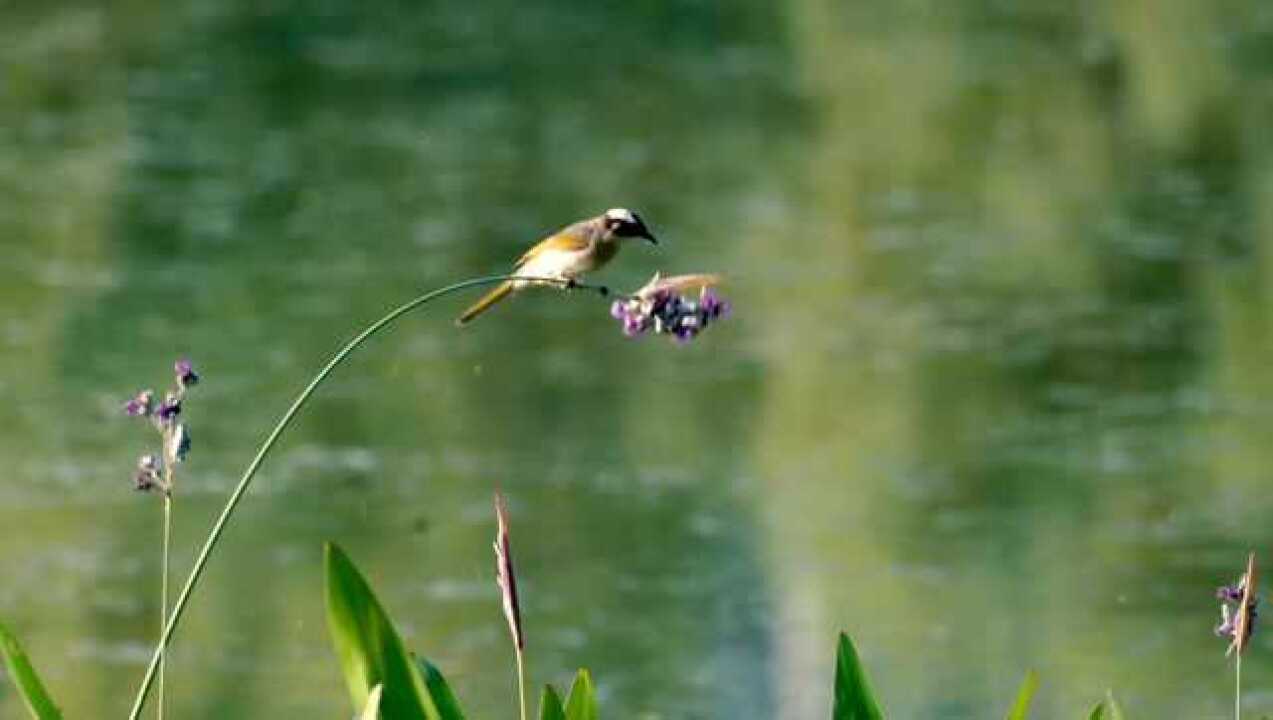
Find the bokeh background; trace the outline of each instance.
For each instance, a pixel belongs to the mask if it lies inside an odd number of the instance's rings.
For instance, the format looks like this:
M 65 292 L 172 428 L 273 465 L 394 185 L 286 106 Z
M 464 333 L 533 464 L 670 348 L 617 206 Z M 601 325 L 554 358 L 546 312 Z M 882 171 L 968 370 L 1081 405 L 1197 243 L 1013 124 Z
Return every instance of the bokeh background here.
M 623 339 L 601 300 L 543 294 L 508 304 L 461 333 L 449 321 L 469 298 L 453 299 L 403 321 L 334 376 L 267 464 L 214 560 L 173 647 L 169 716 L 184 718 L 348 717 L 351 711 L 323 623 L 321 541 L 339 540 L 368 573 L 413 646 L 443 666 L 474 718 L 513 714 L 513 666 L 493 579 L 491 490 L 509 494 L 534 683 L 563 682 L 581 664 L 595 671 L 607 716 L 626 718 L 816 718 L 828 713 L 835 630 L 852 632 L 887 710 L 899 718 L 980 718 L 1003 713 L 1026 667 L 1041 672 L 1038 718 L 1076 718 L 1112 687 L 1132 717 L 1225 717 L 1232 693 L 1212 590 L 1240 573 L 1247 549 L 1272 551 L 1273 147 L 1273 5 L 1259 0 L 785 2 L 225 2 L 3 3 L 0 14 L 0 616 L 17 631 L 70 718 L 123 715 L 156 635 L 160 501 L 131 491 L 131 469 L 153 438 L 119 408 L 138 387 L 167 385 L 172 359 L 189 354 L 206 376 L 186 407 L 196 444 L 176 499 L 176 567 L 183 568 L 257 443 L 312 373 L 361 326 L 404 299 L 457 278 L 503 270 L 528 242 L 564 223 L 618 204 L 640 209 L 665 244 L 630 248 L 599 278 L 633 288 L 654 272 L 723 271 L 736 315 L 689 346 Z M 1248 710 L 1273 713 L 1269 634 L 1247 656 Z M 8 681 L 0 683 L 0 716 L 22 715 Z

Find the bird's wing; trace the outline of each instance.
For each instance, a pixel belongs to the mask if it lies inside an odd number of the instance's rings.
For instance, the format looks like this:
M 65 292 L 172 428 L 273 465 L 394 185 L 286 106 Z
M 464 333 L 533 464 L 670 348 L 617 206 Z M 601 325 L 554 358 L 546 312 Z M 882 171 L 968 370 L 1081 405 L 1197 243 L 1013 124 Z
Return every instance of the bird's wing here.
M 519 258 L 514 267 L 520 268 L 544 252 L 561 251 L 580 251 L 586 249 L 589 243 L 587 237 L 584 233 L 578 232 L 572 227 L 568 227 L 557 233 L 544 239 L 532 247 Z

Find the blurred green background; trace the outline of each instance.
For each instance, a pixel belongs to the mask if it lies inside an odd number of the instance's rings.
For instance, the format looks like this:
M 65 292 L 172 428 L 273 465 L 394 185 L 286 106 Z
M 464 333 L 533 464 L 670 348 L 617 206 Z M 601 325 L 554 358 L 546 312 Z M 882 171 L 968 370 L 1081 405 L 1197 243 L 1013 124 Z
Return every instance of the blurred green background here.
M 0 43 L 0 615 L 22 638 L 70 718 L 122 716 L 156 635 L 160 501 L 131 491 L 131 469 L 152 435 L 118 411 L 137 387 L 166 385 L 172 359 L 189 354 L 206 376 L 186 407 L 196 444 L 177 493 L 176 565 L 184 571 L 227 491 L 278 414 L 333 350 L 388 307 L 453 279 L 502 270 L 534 238 L 616 204 L 640 209 L 665 244 L 630 248 L 598 279 L 630 289 L 654 272 L 723 271 L 736 316 L 683 349 L 657 338 L 626 341 L 597 298 L 538 295 L 507 304 L 462 333 L 450 324 L 464 297 L 409 317 L 338 372 L 264 468 L 177 633 L 170 670 L 172 718 L 349 717 L 350 709 L 322 619 L 320 542 L 336 539 L 361 563 L 413 646 L 443 667 L 475 718 L 512 715 L 514 673 L 493 576 L 491 490 L 509 494 L 533 682 L 564 682 L 579 664 L 594 670 L 610 718 L 811 718 L 827 716 L 835 629 L 852 632 L 886 708 L 898 718 L 981 718 L 1004 712 L 1026 667 L 1042 673 L 1039 718 L 1076 717 L 1112 686 L 1132 717 L 1224 717 L 1232 697 L 1212 589 L 1237 577 L 1249 549 L 1269 550 L 1273 318 L 1273 5 L 1257 0 L 786 2 L 204 2 L 4 3 Z M 1248 656 L 1248 710 L 1273 713 L 1268 634 Z M 20 703 L 4 681 L 0 716 L 19 717 Z

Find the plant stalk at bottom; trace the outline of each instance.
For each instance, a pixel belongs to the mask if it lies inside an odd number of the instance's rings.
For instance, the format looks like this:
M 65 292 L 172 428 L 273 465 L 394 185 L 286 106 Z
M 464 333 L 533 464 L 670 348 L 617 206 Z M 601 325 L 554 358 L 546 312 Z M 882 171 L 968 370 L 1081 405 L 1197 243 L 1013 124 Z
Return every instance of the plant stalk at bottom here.
M 519 704 L 521 720 L 527 720 L 524 662 L 524 654 L 522 648 L 516 648 L 516 659 L 518 679 Z
M 300 393 L 263 442 L 227 500 L 220 514 L 210 530 L 177 597 L 135 696 L 128 720 L 138 720 L 174 631 L 183 616 L 186 605 L 225 529 L 265 458 L 317 389 L 338 366 L 355 350 L 398 318 L 435 299 L 469 288 L 491 285 L 514 279 L 574 289 L 594 290 L 603 295 L 608 294 L 608 288 L 558 278 L 516 277 L 508 274 L 475 278 L 454 283 L 423 294 L 399 306 L 366 328 L 339 350 Z
M 1242 654 L 1240 651 L 1236 654 L 1235 669 L 1235 695 L 1234 706 L 1235 720 L 1240 720 L 1241 716 L 1241 660 Z
M 163 499 L 164 507 L 162 547 L 161 590 L 160 596 L 161 622 L 161 636 L 167 625 L 168 615 L 168 603 L 172 501 L 170 490 L 165 490 Z M 157 707 L 157 720 L 163 720 L 165 707 L 165 695 L 166 683 L 165 679 L 166 661 L 166 654 L 160 656 L 158 672 Z

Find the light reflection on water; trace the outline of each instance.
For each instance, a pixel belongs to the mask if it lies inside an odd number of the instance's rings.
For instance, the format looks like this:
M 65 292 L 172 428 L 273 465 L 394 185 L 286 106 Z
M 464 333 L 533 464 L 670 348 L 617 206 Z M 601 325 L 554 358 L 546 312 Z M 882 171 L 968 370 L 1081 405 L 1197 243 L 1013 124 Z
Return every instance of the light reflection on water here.
M 448 280 L 502 269 L 534 235 L 614 204 L 640 207 L 666 245 L 626 250 L 604 281 L 634 288 L 656 271 L 725 271 L 737 315 L 686 349 L 622 339 L 596 298 L 522 298 L 461 334 L 449 323 L 458 301 L 404 320 L 337 373 L 267 465 L 194 602 L 173 652 L 174 717 L 280 717 L 344 714 L 343 685 L 326 639 L 319 589 L 322 540 L 341 541 L 369 574 L 414 647 L 441 664 L 476 718 L 509 712 L 512 670 L 491 574 L 489 492 L 498 485 L 510 496 L 534 681 L 564 682 L 579 664 L 595 670 L 609 715 L 673 718 L 826 716 L 835 629 L 852 631 L 886 707 L 898 717 L 979 717 L 1005 708 L 1026 666 L 1041 672 L 1040 717 L 1077 716 L 1112 686 L 1135 716 L 1212 717 L 1227 711 L 1229 682 L 1212 626 L 1211 588 L 1235 576 L 1247 548 L 1264 549 L 1270 396 L 1267 306 L 1270 163 L 1262 139 L 1271 16 L 1254 1 L 1211 8 L 1180 2 L 1150 21 L 1128 1 L 1082 15 L 1038 6 L 920 2 L 887 10 L 801 0 L 784 5 L 675 3 L 647 8 L 488 5 L 364 10 L 294 3 L 247 11 L 204 4 L 15 10 L 0 31 L 10 77 L 0 131 L 0 441 L 10 474 L 0 485 L 0 617 L 18 630 L 70 717 L 122 711 L 141 672 L 156 613 L 158 503 L 128 491 L 130 467 L 149 439 L 117 411 L 137 385 L 161 385 L 172 357 L 190 353 L 207 373 L 188 409 L 197 444 L 178 498 L 177 565 L 183 566 L 259 439 L 325 356 L 385 308 Z M 1260 678 L 1266 644 L 1258 638 L 1248 677 Z M 1254 686 L 1248 711 L 1272 709 Z M 0 710 L 18 713 L 16 698 L 1 691 Z

